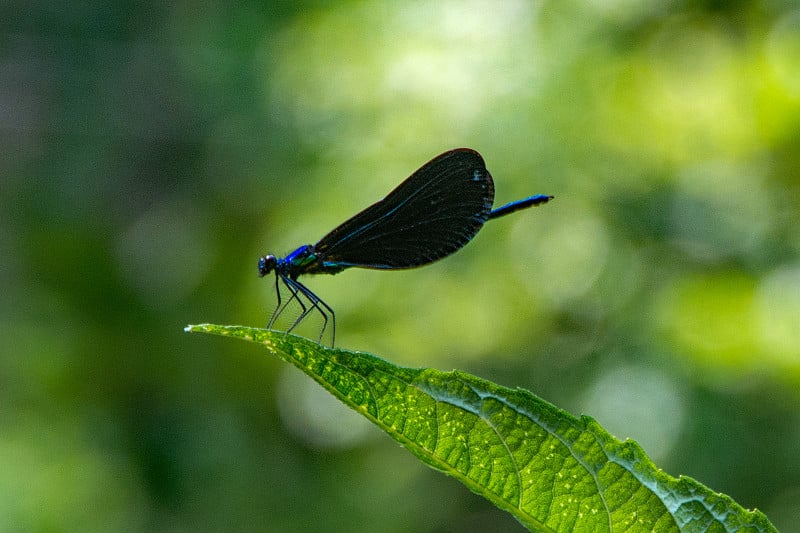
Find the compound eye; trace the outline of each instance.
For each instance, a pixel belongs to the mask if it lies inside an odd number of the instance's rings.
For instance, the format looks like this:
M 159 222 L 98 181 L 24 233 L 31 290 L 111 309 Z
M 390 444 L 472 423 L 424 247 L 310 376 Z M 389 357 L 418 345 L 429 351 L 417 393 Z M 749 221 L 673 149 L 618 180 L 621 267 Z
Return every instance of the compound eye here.
M 262 277 L 268 274 L 273 270 L 274 270 L 277 264 L 277 258 L 273 255 L 267 255 L 261 258 L 260 257 L 258 264 L 259 276 Z

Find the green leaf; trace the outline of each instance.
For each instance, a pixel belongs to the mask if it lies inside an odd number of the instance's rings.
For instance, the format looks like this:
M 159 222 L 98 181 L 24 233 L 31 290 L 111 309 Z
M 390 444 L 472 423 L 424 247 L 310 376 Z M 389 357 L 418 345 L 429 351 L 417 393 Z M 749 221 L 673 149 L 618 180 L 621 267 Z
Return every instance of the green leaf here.
M 328 348 L 294 335 L 254 328 L 205 324 L 186 327 L 186 331 L 235 337 L 261 344 L 276 356 L 298 367 L 340 400 L 376 424 L 425 463 L 463 482 L 467 487 L 513 515 L 530 531 L 659 531 L 744 531 L 763 532 L 776 530 L 761 512 L 744 510 L 729 497 L 714 492 L 689 477 L 673 478 L 658 469 L 634 441 L 619 441 L 588 416 L 575 417 L 523 389 L 509 389 L 465 373 L 399 367 L 370 354 Z

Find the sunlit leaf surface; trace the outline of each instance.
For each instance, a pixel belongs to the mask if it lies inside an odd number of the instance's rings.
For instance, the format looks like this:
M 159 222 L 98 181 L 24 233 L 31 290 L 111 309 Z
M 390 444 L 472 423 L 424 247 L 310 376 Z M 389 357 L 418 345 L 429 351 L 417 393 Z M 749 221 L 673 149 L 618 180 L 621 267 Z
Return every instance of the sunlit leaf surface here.
M 508 389 L 466 373 L 399 367 L 371 354 L 326 348 L 304 338 L 273 331 L 236 326 L 199 325 L 186 327 L 187 331 L 235 337 L 261 344 L 276 356 L 296 366 L 347 405 L 373 422 L 424 462 L 456 478 L 472 490 L 514 515 L 524 526 L 533 531 L 742 531 L 776 531 L 762 513 L 746 511 L 725 495 L 717 494 L 689 477 L 674 478 L 657 469 L 634 441 L 620 442 L 588 416 L 577 418 L 523 389 Z

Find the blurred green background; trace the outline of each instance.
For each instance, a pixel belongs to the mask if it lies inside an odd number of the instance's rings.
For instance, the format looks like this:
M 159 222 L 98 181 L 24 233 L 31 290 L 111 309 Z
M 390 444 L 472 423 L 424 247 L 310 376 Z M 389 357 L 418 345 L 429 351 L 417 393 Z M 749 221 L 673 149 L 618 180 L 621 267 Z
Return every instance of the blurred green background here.
M 479 149 L 496 180 L 496 205 L 538 192 L 556 195 L 554 203 L 489 223 L 464 250 L 427 268 L 402 272 L 353 271 L 303 280 L 338 312 L 337 346 L 373 352 L 400 364 L 465 370 L 507 386 L 523 387 L 576 414 L 590 414 L 619 438 L 635 438 L 667 473 L 690 475 L 748 508 L 759 507 L 784 531 L 800 524 L 800 93 L 800 12 L 795 1 L 715 2 L 582 1 L 281 2 L 4 2 L 0 8 L 0 331 L 0 531 L 518 531 L 522 527 L 456 482 L 427 468 L 293 369 L 249 344 L 182 333 L 187 323 L 264 325 L 275 303 L 273 281 L 257 278 L 257 257 L 314 242 L 337 224 L 378 199 L 430 158 L 455 146 Z M 308 319 L 299 332 L 314 338 L 321 323 Z

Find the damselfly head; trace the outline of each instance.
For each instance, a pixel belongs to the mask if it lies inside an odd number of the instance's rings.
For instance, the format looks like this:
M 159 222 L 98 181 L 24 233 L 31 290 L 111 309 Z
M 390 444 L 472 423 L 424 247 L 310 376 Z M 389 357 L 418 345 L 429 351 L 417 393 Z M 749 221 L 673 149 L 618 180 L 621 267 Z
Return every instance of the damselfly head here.
M 275 255 L 267 255 L 260 258 L 258 263 L 259 277 L 263 277 L 269 273 L 276 268 L 278 261 Z

